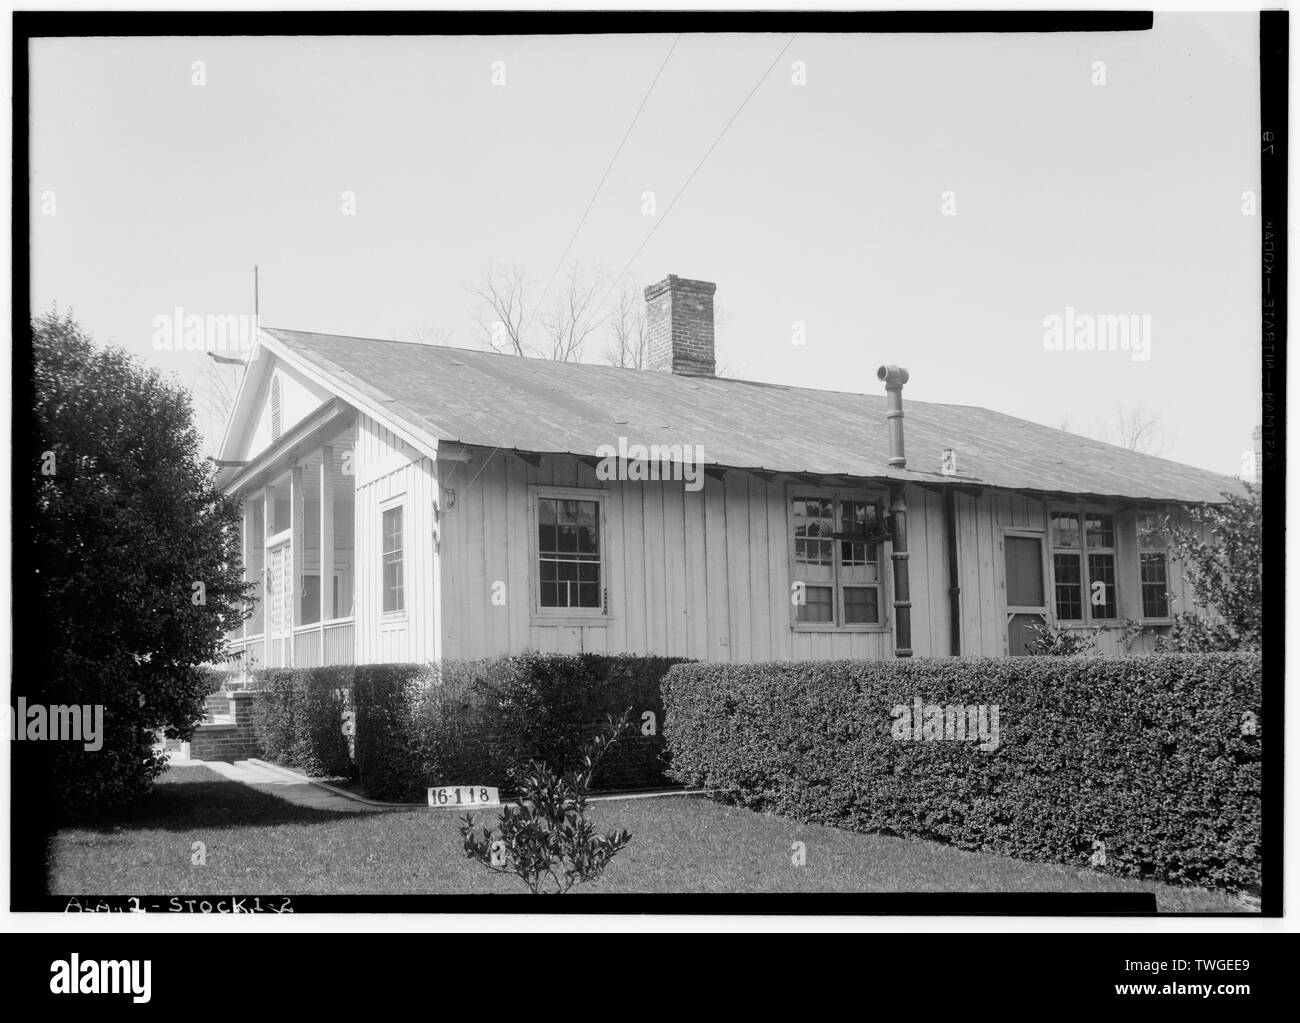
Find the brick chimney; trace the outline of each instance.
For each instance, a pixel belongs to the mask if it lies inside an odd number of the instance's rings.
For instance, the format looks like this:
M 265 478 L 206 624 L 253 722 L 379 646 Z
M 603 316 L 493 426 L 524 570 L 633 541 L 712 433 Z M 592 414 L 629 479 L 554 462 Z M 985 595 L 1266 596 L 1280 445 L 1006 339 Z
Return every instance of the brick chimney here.
M 713 297 L 717 284 L 669 275 L 666 279 L 645 289 L 647 325 L 648 368 L 682 375 L 715 376 L 714 325 Z

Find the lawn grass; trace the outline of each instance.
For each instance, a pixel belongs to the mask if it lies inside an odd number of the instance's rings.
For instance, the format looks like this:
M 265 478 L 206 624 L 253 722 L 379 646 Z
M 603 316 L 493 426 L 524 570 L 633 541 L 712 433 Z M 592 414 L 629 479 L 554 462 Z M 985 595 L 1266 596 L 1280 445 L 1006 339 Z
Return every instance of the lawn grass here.
M 196 766 L 171 768 L 146 801 L 127 814 L 62 830 L 54 842 L 51 889 L 56 894 L 443 894 L 516 893 L 524 890 L 518 881 L 492 874 L 465 858 L 457 828 L 460 814 L 422 809 L 341 813 L 299 806 Z M 1161 912 L 1243 912 L 1243 904 L 1223 894 L 1113 877 L 1085 870 L 962 851 L 938 843 L 839 831 L 687 796 L 592 803 L 592 817 L 600 828 L 627 827 L 635 837 L 600 881 L 575 889 L 575 893 L 1060 892 L 1154 891 Z M 206 865 L 191 864 L 193 842 L 206 843 Z M 792 865 L 792 844 L 805 843 L 806 865 Z M 495 823 L 495 811 L 476 818 Z

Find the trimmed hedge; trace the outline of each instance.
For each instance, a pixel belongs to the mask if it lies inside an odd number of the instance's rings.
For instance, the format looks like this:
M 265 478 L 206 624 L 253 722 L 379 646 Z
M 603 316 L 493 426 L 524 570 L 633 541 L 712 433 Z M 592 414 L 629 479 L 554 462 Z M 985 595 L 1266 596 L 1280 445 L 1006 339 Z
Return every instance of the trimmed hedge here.
M 262 692 L 253 710 L 254 731 L 259 745 L 268 759 L 295 767 L 313 776 L 349 776 L 352 772 L 349 746 L 343 731 L 343 719 L 353 670 L 350 666 L 309 669 L 262 669 L 253 673 L 254 688 Z
M 532 654 L 475 661 L 444 661 L 437 665 L 378 665 L 358 667 L 353 691 L 356 713 L 355 761 L 364 789 L 377 799 L 420 800 L 431 785 L 474 782 L 516 791 L 531 760 L 540 760 L 559 770 L 571 769 L 606 714 L 618 715 L 631 708 L 633 730 L 617 743 L 602 762 L 593 781 L 593 789 L 651 788 L 670 784 L 664 761 L 662 679 L 678 659 L 654 657 Z M 645 713 L 653 714 L 654 733 L 646 736 L 642 731 Z
M 593 780 L 593 789 L 627 789 L 669 786 L 664 756 L 662 678 L 681 659 L 598 655 L 546 655 L 531 653 L 515 657 L 422 664 L 387 664 L 258 672 L 256 685 L 264 691 L 254 715 L 258 738 L 268 758 L 314 773 L 357 776 L 368 795 L 382 800 L 421 801 L 428 786 L 459 783 L 489 784 L 513 792 L 534 758 L 561 770 L 576 766 L 578 756 L 605 717 L 631 708 L 633 729 L 610 750 Z M 351 752 L 343 732 L 347 713 L 354 715 Z
M 846 829 L 939 840 L 968 849 L 1180 883 L 1259 892 L 1261 849 L 1261 662 L 1258 654 L 1172 654 L 1109 658 L 1025 657 L 975 660 L 931 659 L 738 665 L 694 664 L 674 666 L 665 682 L 666 736 L 675 779 L 711 788 L 726 798 L 752 808 Z M 896 738 L 919 696 L 924 706 L 973 705 L 998 706 L 999 744 L 985 753 L 977 742 Z

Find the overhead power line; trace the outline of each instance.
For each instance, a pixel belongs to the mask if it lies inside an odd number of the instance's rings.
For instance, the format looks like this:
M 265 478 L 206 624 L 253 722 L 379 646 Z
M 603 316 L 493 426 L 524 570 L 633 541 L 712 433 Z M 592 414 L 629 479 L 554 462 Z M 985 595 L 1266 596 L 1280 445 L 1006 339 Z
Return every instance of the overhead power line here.
M 647 103 L 681 37 L 680 32 L 674 39 L 608 163 L 579 220 L 537 301 L 532 314 L 520 334 L 521 339 L 542 307 L 542 303 L 554 282 L 587 218 L 613 167 Z
M 596 308 L 597 313 L 609 299 L 625 274 L 670 213 L 684 192 L 690 184 L 754 95 L 797 37 L 797 32 L 785 44 L 762 74 L 723 127 L 660 216 L 655 221 L 650 230 L 613 281 L 609 290 Z

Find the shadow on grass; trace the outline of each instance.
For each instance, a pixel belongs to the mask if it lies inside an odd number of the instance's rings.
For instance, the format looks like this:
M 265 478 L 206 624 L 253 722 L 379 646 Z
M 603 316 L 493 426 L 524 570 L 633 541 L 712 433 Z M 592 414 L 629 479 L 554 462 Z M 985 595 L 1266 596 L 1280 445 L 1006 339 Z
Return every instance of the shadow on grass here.
M 357 817 L 358 813 L 326 810 L 298 805 L 241 783 L 227 780 L 204 767 L 172 767 L 161 777 L 147 796 L 137 804 L 63 822 L 62 828 L 108 833 L 143 830 L 159 830 L 185 832 L 210 829 L 328 823 Z

